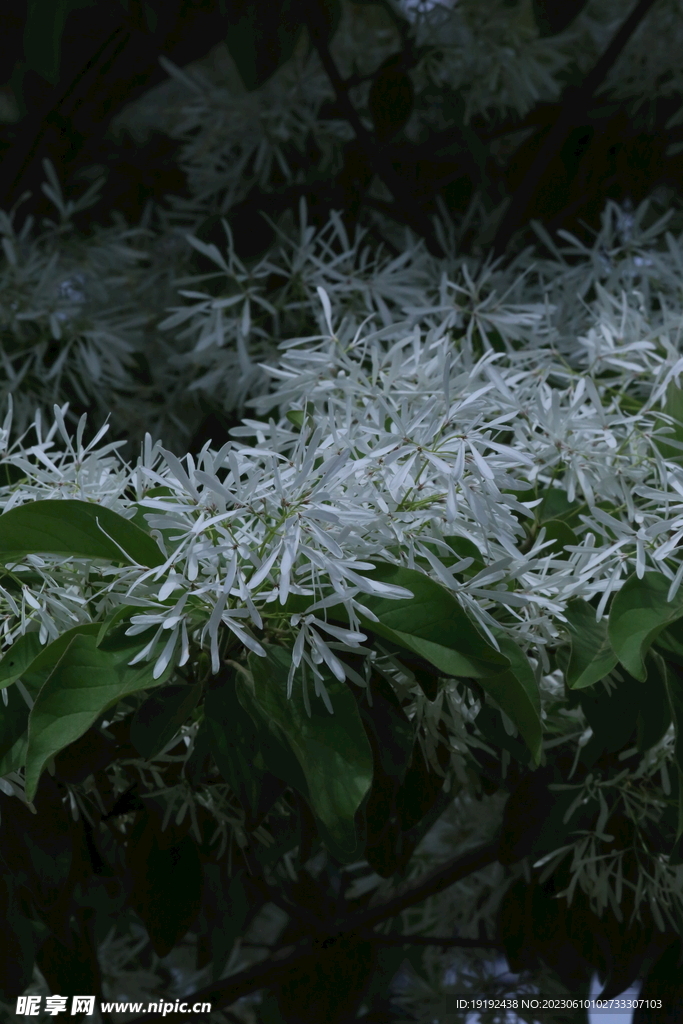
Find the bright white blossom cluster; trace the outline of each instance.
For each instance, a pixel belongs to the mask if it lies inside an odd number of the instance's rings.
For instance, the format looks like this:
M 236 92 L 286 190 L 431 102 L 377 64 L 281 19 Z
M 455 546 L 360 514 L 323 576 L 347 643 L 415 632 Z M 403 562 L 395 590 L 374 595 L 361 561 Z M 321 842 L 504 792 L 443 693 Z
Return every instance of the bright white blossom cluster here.
M 659 317 L 643 316 L 643 288 L 624 290 L 618 300 L 596 281 L 592 316 L 571 350 L 554 324 L 553 286 L 546 285 L 546 302 L 506 303 L 496 299 L 490 270 L 474 280 L 464 264 L 460 284 L 441 274 L 440 303 L 385 326 L 336 313 L 329 293 L 317 286 L 324 333 L 283 343 L 278 364 L 263 367 L 272 382 L 268 392 L 250 401 L 262 419 L 246 419 L 219 452 L 209 446 L 182 459 L 148 438 L 135 468 L 115 467 L 112 446 L 82 448 L 83 423 L 76 442 L 70 442 L 62 419 L 44 438 L 36 425 L 36 443 L 10 449 L 4 458 L 27 476 L 4 490 L 8 504 L 59 494 L 81 495 L 132 515 L 137 501 L 167 557 L 160 568 L 112 570 L 100 600 L 140 602 L 139 628 L 158 625 L 150 650 L 168 630 L 168 642 L 156 670 L 159 675 L 177 647 L 186 659 L 189 635 L 205 637 L 217 667 L 220 623 L 251 650 L 261 649 L 251 631 L 278 619 L 290 594 L 310 598 L 306 617 L 290 620 L 295 657 L 343 673 L 328 640 L 362 643 L 358 617 L 363 595 L 383 589 L 361 573 L 377 558 L 423 569 L 451 591 L 495 645 L 491 627 L 502 628 L 546 666 L 545 648 L 561 639 L 564 606 L 570 598 L 599 596 L 598 617 L 629 572 L 655 568 L 669 577 L 673 597 L 683 577 L 678 542 L 683 530 L 683 468 L 659 451 L 671 430 L 661 404 L 683 368 L 677 344 L 677 316 L 663 304 Z M 543 529 L 530 540 L 533 511 L 550 488 L 561 488 L 570 502 L 579 502 L 576 543 L 567 546 L 568 558 L 549 552 Z M 463 579 L 470 561 L 447 565 L 445 535 L 472 542 L 484 567 Z M 49 635 L 57 635 L 46 606 L 52 587 L 47 561 L 38 590 L 28 589 Z M 352 624 L 342 637 L 324 623 L 324 608 L 342 602 Z M 529 265 L 525 285 L 532 299 L 547 267 Z M 13 636 L 18 625 L 8 607 L 5 631 Z M 67 446 L 57 459 L 51 452 L 58 437 Z M 578 284 L 580 266 L 565 271 Z

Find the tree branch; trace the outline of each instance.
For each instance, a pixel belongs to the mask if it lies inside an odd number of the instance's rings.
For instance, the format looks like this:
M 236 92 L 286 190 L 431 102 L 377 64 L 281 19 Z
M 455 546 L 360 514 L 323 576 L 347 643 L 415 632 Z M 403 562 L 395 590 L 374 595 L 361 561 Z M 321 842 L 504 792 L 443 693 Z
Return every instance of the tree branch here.
M 383 903 L 366 909 L 348 917 L 342 924 L 343 930 L 356 931 L 375 926 L 381 922 L 396 916 L 409 907 L 444 890 L 463 878 L 497 861 L 499 850 L 499 840 L 495 839 L 465 852 L 428 873 L 414 885 Z
M 493 244 L 493 256 L 503 255 L 513 235 L 522 225 L 529 208 L 556 154 L 560 150 L 569 130 L 577 121 L 577 114 L 585 110 L 632 35 L 657 0 L 639 0 L 632 12 L 624 21 L 603 54 L 578 88 L 568 89 L 557 119 L 547 135 L 520 186 L 512 196 L 506 211 L 499 225 Z
M 357 913 L 329 925 L 330 937 L 346 933 L 360 933 L 383 921 L 395 916 L 408 907 L 442 891 L 466 876 L 496 861 L 500 842 L 496 839 L 467 851 L 428 873 L 417 883 L 404 892 L 379 905 Z M 230 1004 L 253 991 L 278 984 L 287 976 L 291 968 L 300 966 L 312 956 L 318 957 L 325 947 L 308 939 L 294 948 L 290 945 L 279 950 L 267 959 L 187 996 L 188 1002 L 211 1002 L 214 1009 Z M 436 939 L 436 945 L 458 945 L 464 948 L 497 948 L 490 943 L 464 939 Z M 135 1019 L 131 1024 L 156 1024 L 164 1018 L 159 1014 L 148 1014 Z M 405 943 L 428 944 L 423 936 L 396 936 L 396 945 Z M 394 944 L 394 936 L 361 935 L 383 944 Z M 191 1014 L 176 1016 L 178 1020 L 188 1019 Z M 434 944 L 434 940 L 429 939 L 429 944 Z
M 335 92 L 339 106 L 376 172 L 392 193 L 396 201 L 401 205 L 405 219 L 415 231 L 424 238 L 432 255 L 443 256 L 444 254 L 429 220 L 398 173 L 380 151 L 371 134 L 364 126 L 348 95 L 345 85 L 328 48 L 314 2 L 309 1 L 304 5 L 305 17 L 310 35 Z
M 375 932 L 362 937 L 367 938 L 380 945 L 399 946 L 405 945 L 436 946 L 454 948 L 487 948 L 504 950 L 503 944 L 494 940 L 489 941 L 476 939 L 456 937 L 436 937 L 417 935 L 379 935 Z
M 277 984 L 285 979 L 292 968 L 300 965 L 308 959 L 314 950 L 313 944 L 310 940 L 306 940 L 295 947 L 285 947 L 267 959 L 251 966 L 222 980 L 186 996 L 188 1003 L 210 1002 L 214 1010 L 230 1005 L 246 995 L 263 987 Z M 155 1024 L 165 1019 L 161 1013 L 149 1013 L 134 1019 L 130 1024 Z M 174 1014 L 175 1020 L 186 1020 L 197 1016 L 189 1012 L 184 1014 Z

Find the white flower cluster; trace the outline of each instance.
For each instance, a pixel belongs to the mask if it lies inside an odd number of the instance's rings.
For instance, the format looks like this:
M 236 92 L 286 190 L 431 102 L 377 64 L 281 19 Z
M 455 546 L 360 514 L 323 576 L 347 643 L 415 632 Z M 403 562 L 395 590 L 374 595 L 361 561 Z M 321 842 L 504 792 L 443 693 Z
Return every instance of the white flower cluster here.
M 569 353 L 553 323 L 552 304 L 506 304 L 478 294 L 486 277 L 475 283 L 464 266 L 462 286 L 442 280 L 442 305 L 425 310 L 424 325 L 412 320 L 382 326 L 336 320 L 328 293 L 318 287 L 325 333 L 282 343 L 279 364 L 263 368 L 274 382 L 268 393 L 250 401 L 263 419 L 245 420 L 219 452 L 206 445 L 198 455 L 181 459 L 149 438 L 136 468 L 113 471 L 111 447 L 82 449 L 83 424 L 74 445 L 60 426 L 68 450 L 54 459 L 55 429 L 37 443 L 4 456 L 26 476 L 5 488 L 5 504 L 61 494 L 81 495 L 131 514 L 137 501 L 167 556 L 160 569 L 117 569 L 105 589 L 109 599 L 142 604 L 136 628 L 157 627 L 149 651 L 168 630 L 168 641 L 155 671 L 160 675 L 178 645 L 184 661 L 192 635 L 208 639 L 217 669 L 219 627 L 222 622 L 245 647 L 261 650 L 252 632 L 270 623 L 291 629 L 296 665 L 303 659 L 313 671 L 324 661 L 337 677 L 343 675 L 332 641 L 355 646 L 363 641 L 358 618 L 364 594 L 384 591 L 361 572 L 378 559 L 420 568 L 450 589 L 494 644 L 493 628 L 502 628 L 528 651 L 538 652 L 546 669 L 545 646 L 562 640 L 563 609 L 570 598 L 600 596 L 598 615 L 629 572 L 656 568 L 671 579 L 673 596 L 683 577 L 678 541 L 683 532 L 683 469 L 657 449 L 667 430 L 660 408 L 662 396 L 683 368 L 666 308 L 654 322 L 645 320 L 631 291 L 616 304 L 598 290 L 592 326 Z M 567 545 L 566 558 L 549 551 L 544 531 L 529 533 L 535 508 L 551 488 L 560 488 L 577 507 L 576 543 Z M 447 536 L 461 537 L 473 545 L 482 568 L 465 575 L 472 558 L 450 564 Z M 325 607 L 344 603 L 351 627 L 343 632 L 325 623 Z M 290 620 L 282 609 L 291 593 L 310 599 L 307 613 Z M 44 584 L 30 598 L 42 606 L 52 587 L 46 562 Z M 13 636 L 16 625 L 8 606 L 6 630 Z M 54 568 L 54 585 L 58 585 L 64 567 Z M 486 339 L 495 330 L 499 351 Z

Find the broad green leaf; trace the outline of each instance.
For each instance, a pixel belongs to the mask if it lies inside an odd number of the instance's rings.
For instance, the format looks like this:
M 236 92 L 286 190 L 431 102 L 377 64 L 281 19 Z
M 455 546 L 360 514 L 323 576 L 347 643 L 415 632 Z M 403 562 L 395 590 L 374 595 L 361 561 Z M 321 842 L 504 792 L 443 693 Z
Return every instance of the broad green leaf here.
M 19 677 L 32 696 L 36 696 L 54 668 L 58 663 L 74 638 L 81 635 L 96 635 L 99 628 L 98 624 L 92 623 L 87 623 L 72 628 L 59 636 L 56 640 L 40 648 L 38 653 L 28 666 L 22 669 Z
M 676 445 L 683 445 L 683 389 L 676 386 L 675 382 L 671 381 L 667 388 L 664 412 L 673 418 L 673 424 L 665 424 L 670 431 L 665 435 L 655 438 L 655 442 L 662 456 L 667 459 L 680 463 L 683 459 L 683 448 Z
M 396 706 L 374 687 L 372 695 L 372 706 L 364 700 L 360 702 L 359 710 L 363 721 L 375 740 L 381 768 L 385 775 L 400 784 L 403 780 L 412 756 L 415 742 L 416 723 L 410 721 L 400 707 Z
M 539 505 L 533 510 L 535 517 L 539 524 L 543 525 L 553 520 L 559 520 L 572 527 L 581 524 L 578 517 L 583 505 L 577 501 L 569 501 L 564 490 L 556 487 L 549 487 L 542 494 L 542 499 Z
M 455 556 L 454 561 L 470 557 L 474 560 L 472 565 L 465 572 L 473 575 L 485 568 L 481 553 L 476 544 L 467 538 L 454 535 L 447 535 L 442 538 L 453 551 Z M 450 564 L 450 562 L 446 562 L 442 557 L 443 564 Z
M 594 608 L 587 602 L 581 599 L 574 599 L 567 603 L 565 610 L 571 641 L 571 654 L 565 677 L 569 689 L 579 689 L 590 686 L 604 678 L 617 664 L 618 659 L 610 644 L 606 618 L 597 623 Z
M 653 674 L 646 688 L 628 672 L 620 671 L 621 679 L 608 689 L 602 685 L 584 688 L 578 692 L 578 699 L 584 715 L 594 734 L 583 748 L 581 759 L 585 764 L 592 763 L 604 752 L 615 753 L 631 745 L 638 727 L 639 712 L 645 701 L 656 699 L 655 688 L 658 682 Z
M 446 675 L 457 677 L 484 678 L 507 669 L 510 663 L 508 658 L 494 649 L 481 635 L 453 596 L 445 588 L 419 571 L 377 562 L 376 568 L 364 574 L 376 581 L 406 588 L 412 592 L 413 598 L 393 599 L 364 594 L 358 599 L 381 620 L 377 624 L 361 616 L 362 624 L 374 633 L 414 652 L 427 660 Z
M 299 428 L 303 427 L 304 422 L 306 415 L 303 410 L 291 410 L 286 413 L 287 419 Z
M 678 785 L 678 818 L 676 838 L 677 843 L 683 834 L 683 679 L 680 672 L 674 668 L 670 669 L 656 652 L 653 652 L 653 658 L 659 661 L 659 671 L 665 683 L 671 714 L 675 730 L 675 740 L 674 755 L 677 767 Z
M 646 572 L 641 580 L 634 574 L 628 578 L 620 590 L 613 598 L 609 616 L 608 633 L 611 645 L 620 662 L 633 677 L 643 682 L 646 678 L 644 659 L 649 647 L 664 628 L 683 616 L 683 592 L 679 591 L 672 602 L 666 601 L 671 582 L 662 574 L 657 572 Z
M 552 547 L 545 548 L 544 553 L 553 555 L 557 558 L 565 559 L 569 557 L 569 553 L 564 550 L 566 546 L 578 544 L 578 540 L 577 536 L 567 523 L 559 519 L 550 519 L 543 522 L 542 526 L 545 530 L 545 542 L 552 540 L 555 542 Z
M 235 693 L 242 711 L 246 712 L 256 729 L 256 742 L 257 750 L 254 763 L 258 768 L 267 770 L 279 779 L 295 789 L 310 803 L 310 796 L 305 775 L 286 737 L 274 719 L 266 711 L 257 699 L 253 684 L 246 681 L 240 674 L 235 681 Z
M 24 52 L 28 66 L 53 85 L 59 80 L 61 41 L 67 14 L 74 5 L 70 0 L 29 0 L 24 33 Z
M 27 554 L 51 554 L 102 559 L 112 562 L 129 561 L 153 568 L 163 563 L 163 554 L 151 537 L 133 523 L 112 510 L 97 504 L 68 499 L 29 502 L 0 516 L 0 560 L 6 562 L 19 559 Z
M 556 35 L 564 31 L 576 19 L 588 0 L 546 0 L 532 0 L 532 6 L 533 16 L 541 36 L 546 37 Z
M 413 592 L 413 599 L 399 600 L 363 596 L 363 603 L 379 617 L 380 624 L 363 621 L 374 632 L 424 657 L 446 675 L 477 678 L 484 689 L 491 695 L 519 729 L 536 760 L 540 755 L 541 734 L 540 706 L 536 682 L 527 659 L 514 643 L 502 634 L 498 636 L 501 652 L 497 652 L 478 632 L 452 595 L 441 586 L 417 571 L 382 564 L 367 575 L 376 580 L 405 587 Z
M 500 631 L 497 631 L 496 637 L 503 653 L 509 659 L 510 669 L 502 673 L 479 680 L 480 685 L 497 703 L 518 729 L 534 758 L 537 765 L 540 761 L 543 735 L 540 696 L 533 670 L 526 656 L 512 640 Z
M 202 867 L 196 843 L 191 834 L 173 836 L 173 827 L 162 830 L 158 814 L 148 812 L 141 817 L 129 836 L 126 846 L 126 865 L 133 881 L 129 898 L 130 904 L 145 924 L 153 948 L 157 956 L 165 957 L 188 930 L 200 910 L 203 884 Z
M 662 739 L 672 722 L 671 711 L 667 688 L 667 676 L 676 671 L 673 667 L 670 671 L 667 666 L 665 657 L 659 656 L 660 652 L 653 648 L 648 654 L 648 675 L 646 687 L 639 687 L 640 691 L 636 724 L 637 730 L 637 743 L 639 751 L 644 752 L 650 749 Z
M 305 709 L 301 678 L 295 677 L 291 698 L 287 699 L 287 680 L 292 654 L 281 648 L 268 646 L 266 658 L 249 656 L 249 666 L 254 682 L 255 697 L 267 716 L 281 729 L 305 776 L 312 808 L 341 852 L 354 853 L 357 843 L 354 816 L 371 786 L 373 767 L 372 753 L 353 695 L 347 685 L 331 679 L 325 682 L 334 711 L 331 715 L 320 698 L 310 694 L 310 717 Z
M 221 774 L 228 783 L 239 800 L 248 816 L 250 827 L 255 827 L 263 818 L 279 795 L 283 787 L 281 781 L 274 787 L 272 773 L 268 771 L 262 748 L 268 747 L 268 731 L 266 723 L 262 721 L 259 709 L 255 710 L 257 721 L 245 710 L 237 695 L 235 678 L 226 674 L 213 680 L 206 693 L 204 705 L 204 721 L 207 728 L 211 753 Z
M 60 80 L 61 46 L 66 20 L 70 12 L 95 5 L 96 0 L 28 0 L 28 4 L 24 32 L 24 53 L 28 67 L 36 72 L 54 86 Z
M 295 10 L 292 0 L 273 0 L 273 5 L 243 3 L 233 8 L 232 24 L 227 34 L 225 42 L 247 90 L 252 91 L 259 88 L 273 75 L 275 71 L 293 55 L 297 41 L 303 29 L 303 25 Z
M 7 705 L 0 699 L 0 777 L 15 769 L 14 765 L 17 759 L 21 757 L 25 750 L 29 711 L 28 705 L 16 688 L 12 688 L 6 693 Z
M 183 683 L 171 684 L 150 694 L 134 714 L 130 730 L 130 741 L 143 758 L 151 758 L 166 747 L 174 738 L 197 704 L 202 692 L 201 682 L 197 682 L 193 685 Z
M 113 610 L 105 619 L 101 624 L 97 636 L 98 647 L 106 636 L 121 626 L 124 621 L 128 626 L 130 617 L 135 614 L 140 614 L 142 609 L 138 606 L 120 605 Z
M 38 632 L 31 632 L 23 635 L 14 642 L 0 661 L 0 688 L 4 688 L 15 682 L 32 663 L 42 649 Z
M 152 677 L 154 660 L 131 666 L 127 664 L 141 646 L 137 637 L 137 647 L 118 638 L 112 643 L 107 639 L 98 648 L 96 635 L 86 633 L 75 635 L 41 688 L 29 715 L 28 744 L 26 759 L 26 799 L 33 800 L 41 774 L 49 759 L 85 733 L 101 714 L 128 694 L 164 684 L 173 669 L 173 662 L 157 680 Z
M 655 643 L 655 648 L 664 658 L 667 663 L 672 662 L 676 665 L 683 668 L 683 644 L 679 635 L 681 630 L 675 622 L 671 627 L 664 629 L 658 636 Z
M 28 741 L 26 728 L 24 731 L 2 757 L 0 760 L 0 777 L 18 770 L 24 766 Z

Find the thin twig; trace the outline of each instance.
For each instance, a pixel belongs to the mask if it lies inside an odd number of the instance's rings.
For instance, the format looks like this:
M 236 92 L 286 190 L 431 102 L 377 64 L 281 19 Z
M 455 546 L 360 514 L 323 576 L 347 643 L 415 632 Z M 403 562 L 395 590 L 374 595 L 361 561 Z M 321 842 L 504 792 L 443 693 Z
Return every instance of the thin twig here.
M 265 960 L 260 962 L 187 996 L 188 1003 L 210 1002 L 213 1009 L 219 1009 L 232 1004 L 242 997 L 267 986 L 275 985 L 284 980 L 292 968 L 299 966 L 309 959 L 314 949 L 312 942 L 307 940 L 293 948 L 289 946 Z M 134 1019 L 130 1024 L 156 1024 L 164 1019 L 163 1015 L 158 1013 L 149 1013 Z M 174 1020 L 185 1020 L 196 1015 L 190 1012 L 174 1014 Z
M 586 110 L 595 93 L 618 58 L 630 38 L 657 0 L 639 0 L 632 12 L 624 21 L 603 54 L 578 88 L 567 90 L 557 119 L 540 147 L 536 156 L 519 187 L 511 197 L 506 211 L 498 227 L 493 244 L 493 255 L 499 256 L 503 255 L 513 235 L 522 223 L 532 201 L 535 197 L 553 159 L 565 140 L 568 132 L 577 121 L 577 115 Z
M 426 875 L 403 893 L 377 906 L 330 924 L 329 931 L 330 937 L 348 933 L 359 933 L 395 916 L 408 907 L 442 891 L 466 876 L 496 861 L 498 856 L 499 842 L 495 840 L 461 854 Z M 324 948 L 319 942 L 315 944 L 308 938 L 294 948 L 290 945 L 275 952 L 271 957 L 188 996 L 188 1001 L 195 1002 L 208 1001 L 217 1009 L 261 988 L 277 985 L 284 979 L 292 968 L 300 966 L 312 956 L 318 957 Z M 135 1019 L 131 1024 L 152 1024 L 162 1020 L 160 1014 L 149 1014 Z M 382 942 L 386 936 L 364 936 Z M 189 1017 L 176 1015 L 176 1019 L 183 1020 Z M 413 937 L 400 937 L 411 942 Z
M 49 101 L 49 109 L 45 108 L 30 116 L 24 130 L 22 144 L 4 158 L 3 172 L 6 183 L 4 187 L 4 202 L 8 205 L 15 195 L 21 179 L 36 153 L 51 123 L 50 114 L 60 117 L 74 94 L 98 74 L 103 63 L 108 59 L 107 50 L 111 51 L 113 57 L 117 56 L 128 43 L 129 35 L 120 24 L 112 32 L 93 55 L 63 90 L 55 102 L 54 96 L 59 87 L 54 88 Z
M 495 839 L 465 852 L 428 873 L 414 885 L 385 902 L 352 915 L 340 923 L 344 931 L 357 931 L 374 926 L 397 915 L 409 907 L 444 890 L 463 878 L 498 860 L 499 840 Z
M 443 256 L 444 254 L 428 218 L 424 213 L 401 177 L 380 151 L 371 134 L 365 127 L 350 99 L 343 80 L 332 57 L 321 30 L 315 4 L 309 1 L 305 6 L 305 15 L 311 38 L 317 50 L 321 61 L 334 89 L 340 109 L 353 129 L 358 140 L 379 177 L 382 179 L 402 208 L 405 220 L 424 238 L 431 253 L 436 256 Z
M 504 945 L 494 940 L 483 940 L 460 937 L 437 937 L 418 935 L 380 935 L 376 933 L 372 933 L 367 936 L 362 936 L 380 945 L 398 946 L 407 945 L 451 947 L 456 948 L 478 948 L 505 949 Z

